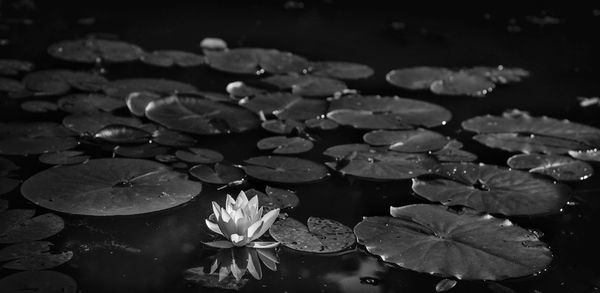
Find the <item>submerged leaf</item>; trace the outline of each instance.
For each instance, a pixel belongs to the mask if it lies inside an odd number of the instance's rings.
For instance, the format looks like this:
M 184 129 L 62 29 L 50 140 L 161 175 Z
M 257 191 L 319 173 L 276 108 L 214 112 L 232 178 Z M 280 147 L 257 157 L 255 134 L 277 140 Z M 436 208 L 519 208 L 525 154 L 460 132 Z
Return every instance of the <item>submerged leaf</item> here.
M 324 76 L 333 78 L 338 79 L 362 79 L 367 78 L 373 74 L 374 70 L 367 65 L 347 62 L 342 62 L 327 61 L 323 62 L 318 62 L 312 63 L 311 68 L 311 74 L 320 76 Z
M 106 95 L 89 93 L 90 94 L 73 94 L 59 99 L 57 103 L 59 108 L 63 111 L 74 114 L 77 113 L 94 113 L 99 111 L 110 112 L 125 106 L 125 102 L 121 99 L 117 99 Z
M 81 151 L 59 151 L 61 152 L 50 153 L 46 153 L 39 156 L 39 161 L 46 164 L 57 165 L 69 165 L 82 163 L 88 160 L 91 157 L 83 154 L 85 153 Z
M 386 76 L 386 80 L 393 85 L 403 88 L 414 90 L 429 89 L 432 83 L 438 80 L 440 80 L 450 75 L 453 72 L 445 68 L 435 67 L 415 67 L 411 68 L 398 69 L 390 71 Z
M 40 154 L 47 152 L 53 152 L 65 150 L 73 148 L 78 144 L 76 139 L 70 137 L 73 133 L 58 124 L 49 122 L 32 122 L 30 123 L 0 123 L 0 154 L 15 155 Z

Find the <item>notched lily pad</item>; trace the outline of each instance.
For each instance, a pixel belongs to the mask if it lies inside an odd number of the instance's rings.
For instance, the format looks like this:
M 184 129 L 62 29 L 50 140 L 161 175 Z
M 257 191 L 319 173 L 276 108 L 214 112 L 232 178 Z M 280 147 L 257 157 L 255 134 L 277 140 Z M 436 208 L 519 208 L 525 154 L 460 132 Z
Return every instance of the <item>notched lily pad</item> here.
M 299 199 L 294 192 L 289 190 L 277 188 L 266 186 L 265 193 L 259 191 L 254 189 L 247 190 L 245 191 L 246 195 L 250 198 L 254 196 L 258 196 L 259 204 L 261 206 L 265 209 L 264 213 L 277 208 L 282 209 L 291 208 L 295 208 L 299 203 Z
M 262 139 L 257 143 L 257 147 L 262 150 L 272 150 L 273 153 L 278 154 L 294 154 L 303 153 L 309 151 L 313 148 L 313 144 L 310 140 L 300 137 L 295 137 L 275 136 L 273 137 L 269 137 Z
M 414 271 L 469 280 L 499 280 L 526 276 L 540 272 L 548 266 L 552 260 L 552 253 L 546 244 L 540 240 L 538 234 L 517 226 L 507 220 L 496 218 L 488 214 L 481 214 L 470 209 L 464 208 L 457 211 L 446 207 L 437 205 L 418 204 L 391 208 L 391 217 L 367 217 L 353 228 L 359 243 L 365 246 L 369 252 L 380 256 L 383 260 Z
M 15 244 L 4 248 L 0 250 L 0 262 L 6 262 L 2 267 L 7 269 L 24 270 L 42 270 L 52 268 L 65 263 L 71 259 L 74 252 L 68 251 L 56 253 L 50 252 L 50 247 L 52 243 L 45 241 L 32 241 Z
M 507 163 L 511 168 L 520 169 L 529 169 L 529 172 L 543 174 L 551 177 L 554 179 L 564 181 L 577 181 L 589 178 L 593 173 L 593 168 L 587 163 L 565 156 L 533 154 L 519 154 L 509 158 Z
M 367 133 L 363 136 L 363 140 L 369 144 L 375 146 L 389 146 L 388 149 L 390 150 L 402 152 L 424 152 L 440 150 L 448 143 L 448 139 L 442 135 L 436 132 L 420 128 L 415 130 L 395 131 L 376 130 Z
M 509 169 L 491 165 L 464 163 L 443 163 L 434 173 L 444 178 L 436 179 L 413 179 L 413 191 L 424 198 L 450 206 L 466 206 L 484 212 L 495 213 L 513 216 L 531 216 L 551 214 L 559 212 L 566 203 L 570 196 L 570 191 L 567 186 L 537 177 L 527 172 Z
M 344 250 L 355 244 L 355 238 L 352 229 L 336 221 L 328 219 L 315 217 L 310 217 L 306 225 L 292 218 L 276 221 L 271 227 L 269 231 L 272 237 L 286 247 L 296 250 L 312 253 L 332 253 Z
M 217 163 L 212 167 L 205 165 L 197 165 L 190 168 L 189 173 L 196 178 L 201 181 L 206 183 L 219 184 L 229 184 L 240 181 L 244 179 L 246 175 L 242 169 L 233 166 Z
M 64 227 L 64 221 L 60 217 L 50 213 L 43 214 L 35 217 L 34 218 L 35 210 L 17 209 L 5 210 L 7 211 L 0 212 L 0 243 L 14 243 L 44 239 L 49 237 L 61 231 Z
M 293 157 L 273 156 L 261 156 L 247 159 L 243 168 L 248 176 L 264 181 L 282 183 L 307 183 L 317 181 L 322 179 L 328 175 L 327 168 L 320 164 L 308 160 Z
M 96 39 L 79 39 L 75 40 L 62 41 L 51 45 L 48 49 L 48 53 L 53 57 L 64 60 L 69 61 L 85 63 L 110 62 L 125 62 L 138 60 L 144 52 L 140 47 L 132 44 L 120 41 Z
M 322 100 L 308 99 L 302 98 L 301 96 L 287 93 L 270 93 L 257 95 L 251 98 L 244 98 L 239 101 L 239 105 L 240 105 L 256 113 L 262 112 L 265 114 L 271 114 L 280 119 L 285 119 L 304 120 L 318 117 L 324 114 L 327 109 L 327 102 Z
M 24 196 L 36 204 L 49 209 L 72 214 L 103 216 L 128 215 L 147 213 L 166 209 L 186 203 L 200 193 L 202 185 L 198 182 L 187 180 L 187 176 L 159 163 L 147 160 L 119 158 L 115 159 L 99 159 L 91 160 L 84 164 L 69 166 L 61 166 L 43 171 L 29 178 L 21 187 L 21 191 Z
M 261 126 L 262 128 L 270 132 L 278 134 L 291 134 L 294 130 L 300 133 L 304 131 L 304 124 L 298 121 L 291 119 L 282 120 L 278 119 L 274 119 L 270 120 L 262 121 Z
M 28 291 L 32 292 L 49 293 L 55 292 L 68 293 L 77 293 L 77 283 L 70 277 L 62 273 L 51 271 L 26 271 L 9 275 L 0 280 L 0 288 L 3 288 L 3 292 L 8 293 L 22 293 L 24 288 Z
M 340 126 L 339 125 L 338 123 L 330 119 L 319 117 L 320 118 L 315 118 L 307 120 L 305 122 L 306 127 L 316 129 L 327 130 L 331 130 L 335 129 Z

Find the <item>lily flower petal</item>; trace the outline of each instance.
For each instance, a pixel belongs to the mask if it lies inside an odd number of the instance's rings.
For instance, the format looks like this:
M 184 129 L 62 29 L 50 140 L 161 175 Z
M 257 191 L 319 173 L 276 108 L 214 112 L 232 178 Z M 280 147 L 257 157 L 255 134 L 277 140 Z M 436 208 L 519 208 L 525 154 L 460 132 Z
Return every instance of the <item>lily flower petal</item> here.
M 205 220 L 207 227 L 212 231 L 223 236 L 225 236 L 220 229 L 218 225 L 218 224 L 212 222 L 208 220 Z
M 223 281 L 230 273 L 229 267 L 223 266 L 219 268 L 219 282 Z
M 212 274 L 217 270 L 219 266 L 217 265 L 219 265 L 218 258 L 216 258 L 212 265 L 210 269 L 210 272 L 208 273 Z
M 203 243 L 205 244 L 205 245 L 216 248 L 231 248 L 234 246 L 232 242 L 223 240 L 219 241 L 216 241 Z
M 251 225 L 247 230 L 247 237 L 250 238 L 250 242 L 251 241 L 255 239 L 259 237 L 257 236 L 256 236 L 260 230 L 264 222 L 260 221 L 258 221 Z
M 259 280 L 262 278 L 262 271 L 260 261 L 258 256 L 255 250 L 250 250 L 248 254 L 247 267 L 248 272 L 256 279 Z
M 217 203 L 213 201 L 212 204 L 213 211 L 213 215 L 215 216 L 218 221 L 220 217 L 220 212 L 221 208 L 220 207 Z
M 270 211 L 262 217 L 261 222 L 262 220 L 263 224 L 260 230 L 260 231 L 256 237 L 257 238 L 263 235 L 271 226 L 277 218 L 279 214 L 279 209 L 275 209 Z
M 246 246 L 250 248 L 263 249 L 273 248 L 278 246 L 280 244 L 277 242 L 265 242 L 255 241 L 247 244 Z
M 241 190 L 237 197 L 236 201 L 233 207 L 236 209 L 239 209 L 246 206 L 248 203 L 248 199 L 244 192 L 242 191 Z
M 225 222 L 226 223 L 230 221 L 231 220 L 231 216 L 230 216 L 229 212 L 222 208 L 221 209 L 221 221 Z

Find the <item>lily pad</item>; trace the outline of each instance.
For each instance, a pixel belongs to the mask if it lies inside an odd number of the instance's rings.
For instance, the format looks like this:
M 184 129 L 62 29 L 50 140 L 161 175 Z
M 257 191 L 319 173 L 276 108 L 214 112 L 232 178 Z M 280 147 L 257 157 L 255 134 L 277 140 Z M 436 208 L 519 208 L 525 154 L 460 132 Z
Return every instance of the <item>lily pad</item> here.
M 298 132 L 302 132 L 304 129 L 304 124 L 292 119 L 281 120 L 279 119 L 274 119 L 270 120 L 262 121 L 261 126 L 262 128 L 270 132 L 280 134 L 290 134 L 295 130 Z
M 238 48 L 219 52 L 211 52 L 206 55 L 206 61 L 211 68 L 221 71 L 240 74 L 255 74 L 261 69 L 267 72 L 277 74 L 296 72 L 301 72 L 309 67 L 308 61 L 302 57 L 288 52 L 283 52 L 272 49 L 248 48 Z
M 383 120 L 382 125 L 397 125 L 399 126 L 391 129 L 406 129 L 408 125 L 417 126 L 432 127 L 445 124 L 451 119 L 451 113 L 446 109 L 438 105 L 422 101 L 396 97 L 368 96 L 354 95 L 337 98 L 331 101 L 329 112 L 331 111 L 343 109 L 355 111 L 356 118 L 351 120 L 352 124 L 362 126 L 361 117 L 373 116 L 372 121 Z M 339 116 L 331 113 L 327 114 L 329 118 L 341 124 L 349 124 L 345 118 L 346 123 L 342 123 L 331 117 Z M 376 123 L 365 123 L 370 126 L 364 128 L 378 128 Z
M 21 182 L 20 180 L 11 178 L 1 177 L 0 178 L 0 195 L 8 193 L 12 191 L 17 187 L 18 187 Z
M 148 144 L 129 146 L 118 146 L 114 148 L 114 153 L 124 157 L 135 158 L 151 158 L 168 153 L 169 149 L 165 147 L 152 143 L 146 143 Z
M 530 275 L 540 272 L 552 262 L 552 254 L 548 246 L 539 239 L 537 234 L 512 224 L 509 220 L 500 219 L 465 208 L 457 211 L 438 205 L 416 204 L 391 209 L 392 217 L 367 217 L 353 228 L 360 244 L 365 245 L 369 252 L 381 256 L 383 260 L 414 271 L 469 280 L 499 280 Z
M 32 101 L 28 101 L 21 103 L 20 107 L 24 110 L 28 112 L 37 113 L 45 113 L 58 110 L 58 107 L 55 102 L 36 100 L 30 100 Z
M 258 196 L 259 205 L 265 209 L 264 213 L 274 209 L 281 209 L 292 208 L 296 207 L 299 203 L 299 199 L 294 192 L 289 190 L 277 188 L 266 186 L 265 193 L 259 191 L 254 189 L 244 191 L 249 198 L 256 196 Z
M 14 163 L 10 160 L 2 157 L 0 157 L 0 176 L 5 176 L 9 175 L 12 172 L 17 170 L 20 169 L 19 166 Z
M 57 103 L 59 108 L 63 111 L 74 114 L 79 113 L 94 113 L 99 111 L 110 112 L 125 106 L 125 102 L 121 99 L 111 97 L 101 94 L 87 93 L 89 94 L 73 94 L 59 99 Z
M 495 84 L 486 78 L 478 75 L 473 75 L 463 71 L 458 71 L 450 74 L 439 80 L 434 81 L 430 86 L 430 89 L 433 93 L 443 95 L 462 95 L 478 97 L 483 97 L 495 88 Z
M 347 62 L 324 61 L 326 62 L 318 62 L 312 63 L 311 68 L 311 74 L 319 76 L 324 76 L 333 78 L 338 79 L 348 79 L 352 80 L 357 79 L 362 79 L 370 77 L 374 72 L 372 68 L 367 65 Z
M 412 68 L 396 69 L 389 72 L 386 76 L 386 80 L 391 84 L 405 89 L 416 90 L 429 89 L 432 83 L 438 80 L 440 80 L 452 74 L 452 71 L 445 68 L 437 67 L 414 67 Z
M 17 75 L 21 72 L 24 72 L 31 71 L 34 67 L 32 63 L 28 61 L 26 61 L 15 59 L 0 59 L 0 75 Z
M 597 149 L 590 149 L 592 150 L 578 151 L 568 151 L 568 154 L 572 157 L 580 160 L 596 162 L 600 162 L 600 151 Z
M 509 169 L 491 165 L 464 163 L 444 163 L 434 172 L 445 179 L 413 179 L 413 191 L 424 198 L 450 206 L 466 206 L 484 212 L 502 214 L 512 216 L 531 216 L 551 214 L 559 212 L 566 203 L 570 196 L 570 191 L 567 186 L 537 177 L 527 172 Z
M 307 183 L 317 181 L 322 179 L 328 175 L 327 168 L 320 164 L 304 159 L 291 157 L 275 156 L 259 156 L 245 160 L 246 165 L 243 166 L 244 171 L 251 177 L 261 180 L 280 183 Z
M 375 146 L 389 146 L 389 150 L 404 152 L 424 152 L 440 150 L 442 148 L 447 144 L 448 139 L 442 135 L 436 132 L 420 128 L 415 130 L 395 131 L 376 130 L 367 133 L 363 136 L 363 140 L 369 144 Z
M 435 151 L 431 153 L 438 161 L 449 162 L 469 162 L 477 160 L 477 155 L 467 151 L 461 149 L 463 145 L 459 142 L 455 140 L 450 140 L 442 149 Z
M 80 134 L 87 133 L 94 134 L 106 127 L 110 125 L 116 125 L 114 124 L 124 125 L 132 127 L 139 127 L 142 123 L 140 120 L 134 117 L 126 117 L 118 116 L 108 113 L 99 112 L 91 114 L 89 113 L 72 114 L 63 118 L 62 122 L 64 126 Z
M 296 154 L 306 152 L 313 148 L 313 143 L 309 140 L 299 137 L 295 137 L 276 136 L 272 137 L 269 137 L 262 139 L 257 143 L 257 147 L 262 150 L 273 150 L 272 152 L 276 154 Z
M 509 158 L 507 162 L 508 166 L 515 169 L 529 169 L 529 172 L 543 174 L 551 177 L 557 180 L 566 181 L 577 181 L 586 179 L 593 175 L 593 168 L 588 163 L 565 156 L 533 154 L 519 154 Z
M 233 81 L 235 82 L 230 82 L 226 87 L 226 91 L 232 96 L 237 98 L 241 98 L 245 97 L 258 95 L 267 93 L 267 91 L 263 89 L 251 86 L 241 81 Z
M 590 147 L 589 145 L 577 141 L 566 139 L 533 134 L 507 133 L 490 133 L 488 134 L 479 134 L 474 136 L 473 139 L 489 147 L 503 150 L 511 152 L 536 153 L 553 154 L 563 154 L 568 153 L 569 150 L 584 150 Z
M 424 154 L 412 153 L 403 153 L 391 151 L 379 148 L 373 148 L 365 144 L 348 144 L 329 147 L 323 154 L 336 158 L 335 162 L 328 162 L 325 164 L 343 175 L 349 175 L 365 179 L 376 180 L 396 180 L 412 178 L 420 175 L 432 173 L 432 168 L 437 167 L 437 162 L 431 157 Z
M 11 209 L 0 212 L 0 243 L 15 243 L 27 241 L 32 241 L 47 238 L 61 231 L 64 227 L 64 221 L 59 217 L 51 213 L 44 214 L 34 217 L 35 210 L 17 209 Z
M 150 119 L 167 127 L 173 129 L 195 134 L 217 134 L 233 132 L 241 132 L 253 129 L 259 126 L 259 121 L 257 116 L 245 109 L 203 99 L 187 97 L 170 96 L 166 98 L 161 99 L 150 102 L 146 108 L 146 116 Z
M 80 39 L 74 40 L 62 41 L 51 45 L 48 49 L 48 53 L 54 57 L 63 60 L 84 63 L 96 63 L 101 61 L 108 62 L 125 62 L 138 60 L 144 52 L 141 48 L 135 45 L 120 41 L 96 39 Z
M 0 262 L 4 262 L 9 261 L 2 266 L 3 268 L 21 270 L 42 270 L 55 267 L 67 262 L 72 258 L 73 252 L 69 251 L 58 253 L 51 253 L 50 250 L 52 243 L 45 241 L 34 241 L 15 244 L 4 248 L 0 250 Z
M 65 150 L 73 148 L 78 144 L 76 138 L 70 137 L 73 133 L 58 124 L 49 122 L 33 122 L 31 123 L 0 123 L 0 154 L 15 155 L 40 154 L 47 152 L 53 152 Z
M 51 271 L 26 271 L 9 275 L 0 280 L 0 287 L 3 288 L 3 292 L 8 293 L 21 293 L 25 290 L 38 293 L 52 293 L 56 292 L 67 293 L 77 293 L 77 283 L 70 277 L 62 273 Z
M 198 90 L 193 86 L 189 84 L 177 81 L 165 79 L 147 78 L 133 78 L 131 79 L 121 79 L 112 81 L 103 88 L 104 93 L 110 96 L 121 98 L 125 100 L 131 93 L 138 92 L 148 92 L 163 95 L 170 95 L 178 93 L 194 93 Z
M 196 141 L 193 137 L 182 133 L 164 128 L 159 128 L 161 129 L 155 130 L 152 134 L 152 138 L 153 142 L 161 145 L 175 147 L 189 147 L 195 145 Z
M 494 83 L 507 84 L 505 83 L 518 82 L 524 78 L 529 76 L 530 74 L 527 70 L 520 68 L 506 68 L 502 66 L 492 67 L 479 66 L 463 70 L 471 75 L 478 75 L 487 78 Z
M 339 125 L 338 123 L 332 120 L 325 118 L 315 118 L 307 120 L 305 122 L 306 127 L 316 129 L 327 130 L 331 130 L 335 129 L 340 126 Z
M 99 159 L 91 160 L 84 164 L 69 166 L 61 166 L 43 171 L 29 178 L 21 187 L 21 191 L 24 196 L 36 204 L 49 209 L 72 214 L 101 216 L 132 215 L 159 211 L 180 205 L 187 202 L 200 193 L 201 189 L 201 183 L 187 180 L 187 176 L 172 170 L 163 164 L 147 160 L 118 158 L 116 159 Z
M 298 221 L 292 218 L 288 218 L 281 220 L 275 222 L 269 230 L 270 235 L 277 241 L 289 248 L 305 252 L 322 254 L 338 252 L 346 249 L 354 245 L 356 241 L 352 229 L 336 221 L 328 219 L 315 217 L 310 217 L 305 225 Z
M 46 164 L 55 165 L 66 165 L 79 164 L 85 162 L 91 157 L 83 154 L 85 153 L 81 151 L 61 151 L 54 153 L 47 153 L 43 154 L 38 157 L 39 161 Z
M 99 130 L 92 135 L 93 139 L 100 141 L 117 144 L 141 144 L 149 142 L 151 138 L 151 134 L 148 132 L 139 128 L 126 125 L 116 124 L 112 124 L 104 127 Z
M 160 99 L 161 95 L 150 92 L 132 92 L 127 96 L 126 100 L 126 104 L 131 113 L 137 116 L 141 117 L 145 116 L 145 109 L 150 102 Z
M 190 148 L 187 150 L 180 150 L 176 151 L 175 156 L 179 159 L 186 162 L 191 163 L 210 164 L 217 163 L 223 160 L 224 158 L 222 154 L 216 151 L 210 149 L 202 148 Z
M 215 184 L 229 184 L 233 182 L 239 181 L 244 179 L 245 175 L 244 171 L 239 168 L 232 166 L 218 163 L 214 165 L 214 168 L 206 165 L 197 165 L 192 167 L 189 171 L 190 174 L 199 180 L 203 182 Z
M 25 91 L 25 87 L 23 83 L 17 80 L 12 79 L 10 78 L 0 77 L 0 92 L 15 93 L 19 93 Z
M 257 95 L 251 98 L 245 98 L 239 101 L 240 105 L 252 111 L 257 113 L 261 112 L 274 115 L 280 119 L 285 119 L 304 120 L 321 116 L 327 111 L 327 102 L 322 100 L 308 99 L 302 98 L 301 96 L 287 93 L 270 93 Z
M 93 73 L 80 71 L 58 70 L 43 70 L 29 73 L 23 78 L 23 83 L 27 89 L 40 95 L 59 95 L 64 94 L 71 90 L 72 87 L 83 91 L 99 91 L 108 84 L 108 80 L 101 76 Z
M 310 97 L 324 97 L 333 95 L 335 93 L 344 91 L 347 87 L 345 83 L 338 80 L 325 77 L 306 75 L 276 75 L 262 79 L 263 82 L 277 87 L 282 90 L 291 90 L 291 94 Z
M 204 57 L 190 52 L 181 51 L 177 50 L 160 50 L 149 53 L 145 53 L 141 56 L 140 60 L 146 64 L 164 67 L 170 67 L 176 65 L 182 67 L 189 67 L 198 66 L 204 64 Z

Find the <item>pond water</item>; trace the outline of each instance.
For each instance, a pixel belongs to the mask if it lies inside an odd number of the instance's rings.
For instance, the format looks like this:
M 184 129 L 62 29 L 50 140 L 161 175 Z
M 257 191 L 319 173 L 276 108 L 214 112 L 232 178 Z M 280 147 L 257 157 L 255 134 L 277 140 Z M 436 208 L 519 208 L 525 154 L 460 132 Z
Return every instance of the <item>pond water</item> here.
M 600 128 L 599 104 L 583 107 L 580 98 L 599 96 L 600 44 L 596 37 L 600 24 L 600 12 L 592 7 L 520 7 L 519 12 L 507 7 L 474 7 L 464 10 L 444 6 L 437 9 L 398 7 L 381 3 L 345 4 L 334 1 L 204 1 L 179 5 L 93 1 L 62 1 L 54 2 L 6 1 L 2 6 L 0 58 L 31 61 L 37 70 L 62 69 L 98 72 L 110 81 L 128 78 L 164 78 L 190 84 L 200 90 L 225 94 L 227 85 L 235 80 L 264 86 L 257 76 L 227 73 L 203 65 L 187 67 L 161 67 L 138 62 L 87 64 L 56 59 L 47 53 L 49 46 L 60 41 L 81 39 L 93 33 L 97 39 L 121 40 L 148 50 L 179 50 L 204 55 L 199 45 L 204 38 L 213 37 L 226 41 L 229 48 L 270 48 L 293 53 L 312 61 L 344 61 L 367 65 L 375 71 L 369 78 L 345 80 L 347 87 L 364 95 L 396 96 L 433 103 L 451 111 L 452 118 L 443 125 L 432 125 L 428 128 L 463 143 L 462 149 L 478 156 L 475 162 L 507 167 L 507 159 L 517 153 L 489 147 L 472 139 L 475 132 L 463 129 L 462 121 L 487 114 L 501 116 L 506 110 L 519 109 L 534 117 L 549 116 Z M 375 181 L 358 178 L 329 169 L 330 175 L 316 182 L 300 183 L 265 182 L 253 176 L 236 185 L 203 183 L 199 196 L 168 204 L 173 208 L 149 208 L 154 213 L 124 212 L 116 216 L 78 215 L 73 207 L 45 209 L 53 203 L 37 205 L 23 196 L 45 197 L 47 192 L 62 192 L 63 185 L 50 189 L 52 182 L 43 181 L 1 195 L 11 209 L 35 209 L 37 214 L 52 212 L 64 219 L 64 229 L 49 238 L 54 251 L 73 251 L 71 260 L 50 270 L 72 277 L 81 292 L 209 292 L 235 288 L 243 292 L 433 292 L 450 286 L 444 279 L 456 280 L 452 272 L 447 276 L 418 272 L 384 261 L 359 243 L 336 253 L 318 254 L 294 250 L 281 245 L 272 253 L 279 262 L 272 270 L 263 262 L 260 280 L 247 273 L 238 281 L 230 277 L 221 283 L 212 278 L 211 289 L 198 281 L 207 272 L 195 274 L 185 270 L 201 267 L 208 269 L 217 258 L 221 264 L 231 255 L 202 244 L 220 239 L 207 228 L 205 221 L 212 212 L 212 200 L 223 206 L 226 194 L 237 195 L 240 190 L 256 189 L 263 192 L 267 186 L 295 191 L 300 203 L 294 208 L 281 210 L 304 224 L 309 217 L 329 218 L 353 229 L 364 217 L 389 216 L 391 207 L 433 203 L 413 191 L 411 179 Z M 552 250 L 552 262 L 538 273 L 495 281 L 459 280 L 449 292 L 596 292 L 600 286 L 600 243 L 596 234 L 600 208 L 600 180 L 596 174 L 584 180 L 566 181 L 568 202 L 561 202 L 559 211 L 546 215 L 509 214 L 487 210 L 500 219 L 508 218 L 514 225 L 533 230 Z M 440 95 L 428 90 L 408 90 L 388 83 L 385 75 L 393 69 L 429 66 L 456 69 L 499 65 L 527 70 L 530 75 L 517 82 L 498 85 L 483 97 Z M 247 166 L 248 158 L 270 155 L 272 151 L 256 148 L 259 140 L 276 135 L 259 127 L 238 133 L 207 135 L 194 134 L 195 147 L 219 151 L 227 164 Z M 335 145 L 361 143 L 368 130 L 342 126 L 332 130 L 308 129 L 299 135 L 312 140 L 313 148 L 308 152 L 290 155 L 323 164 L 334 160 L 322 152 Z M 2 92 L 0 113 L 1 122 L 25 122 L 42 121 L 62 123 L 68 113 L 60 110 L 43 113 L 26 112 L 20 105 L 28 99 L 55 102 L 66 94 L 14 98 Z M 25 155 L 1 154 L 20 167 L 9 177 L 23 181 L 51 166 L 40 162 L 37 154 Z M 89 138 L 78 138 L 83 142 L 75 148 L 96 159 L 124 156 L 102 147 L 110 143 L 89 143 Z M 126 107 L 114 110 L 116 116 L 132 117 Z M 237 264 L 245 265 L 247 251 L 238 251 Z M 14 274 L 19 270 L 0 269 L 0 279 Z M 183 174 L 196 163 L 187 163 L 174 171 Z M 168 146 L 167 155 L 187 148 Z M 120 169 L 111 165 L 101 172 L 118 173 Z M 147 111 L 143 122 L 159 121 Z M 242 113 L 222 118 L 243 121 Z M 90 171 L 90 186 L 101 175 Z M 593 170 L 598 172 L 598 162 L 588 162 Z M 26 73 L 19 73 L 14 79 L 20 80 Z M 343 156 L 343 165 L 353 159 Z M 77 172 L 64 175 L 78 178 Z M 437 117 L 420 117 L 421 121 Z

